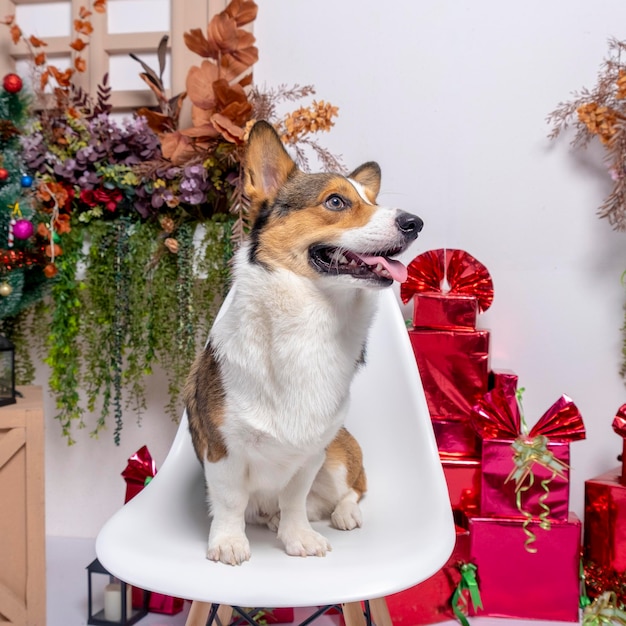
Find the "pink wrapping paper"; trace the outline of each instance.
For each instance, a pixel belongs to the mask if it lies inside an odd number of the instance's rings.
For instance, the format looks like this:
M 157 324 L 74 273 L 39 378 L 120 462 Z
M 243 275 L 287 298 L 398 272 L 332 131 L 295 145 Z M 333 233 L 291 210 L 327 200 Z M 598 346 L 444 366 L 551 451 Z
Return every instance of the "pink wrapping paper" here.
M 467 421 L 449 420 L 434 418 L 432 423 L 438 449 L 441 455 L 453 457 L 472 459 L 480 459 L 481 441 Z
M 514 374 L 505 372 L 493 372 L 490 391 L 482 397 L 474 407 L 470 417 L 473 427 L 483 439 L 482 448 L 483 478 L 481 488 L 481 515 L 522 517 L 525 513 L 547 520 L 554 519 L 566 520 L 569 506 L 569 442 L 585 439 L 585 427 L 580 412 L 568 396 L 562 395 L 539 419 L 529 432 L 522 433 L 522 421 L 516 393 L 517 378 Z M 530 463 L 521 465 L 520 473 L 518 501 L 515 493 L 516 483 L 513 472 L 516 467 L 514 446 L 527 451 L 535 451 L 535 443 L 543 452 L 525 457 Z M 544 441 L 548 453 L 553 453 L 553 460 L 540 445 Z M 552 478 L 551 482 L 542 485 L 542 481 Z M 555 472 L 543 465 L 550 465 Z M 545 507 L 540 506 L 540 497 Z
M 555 522 L 549 532 L 541 530 L 536 523 L 531 525 L 537 537 L 535 544 L 537 553 L 528 553 L 524 546 L 524 533 L 521 520 L 486 518 L 470 518 L 470 559 L 477 567 L 477 574 L 483 606 L 476 614 L 496 617 L 579 622 L 579 573 L 581 521 L 572 513 L 566 522 Z
M 512 440 L 485 439 L 482 444 L 482 474 L 480 508 L 481 516 L 512 517 L 523 517 L 516 503 L 515 481 L 504 482 L 514 468 L 511 446 Z M 556 476 L 549 484 L 549 494 L 544 502 L 551 509 L 547 519 L 567 521 L 569 509 L 569 464 L 570 458 L 569 442 L 548 442 L 547 447 L 559 460 L 566 464 L 568 468 L 563 470 L 564 477 Z M 536 463 L 532 469 L 535 477 L 533 487 L 522 494 L 523 510 L 537 519 L 544 511 L 538 500 L 545 493 L 539 483 L 551 477 L 553 472 Z

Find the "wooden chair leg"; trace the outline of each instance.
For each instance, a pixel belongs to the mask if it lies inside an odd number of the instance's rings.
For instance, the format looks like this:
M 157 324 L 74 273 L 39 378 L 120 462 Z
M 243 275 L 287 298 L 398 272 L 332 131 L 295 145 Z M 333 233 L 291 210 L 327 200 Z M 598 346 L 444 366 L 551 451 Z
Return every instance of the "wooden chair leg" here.
M 366 620 L 361 603 L 362 602 L 352 602 L 350 603 L 346 603 L 342 605 L 344 619 L 346 626 L 365 626 Z
M 393 626 L 393 625 L 388 608 L 385 598 L 379 598 L 373 599 L 369 601 L 372 618 L 376 626 Z
M 193 601 L 186 621 L 184 626 L 206 626 L 206 625 L 212 604 L 198 601 Z M 227 626 L 231 623 L 233 608 L 227 605 L 220 605 L 217 611 L 217 617 L 221 626 Z

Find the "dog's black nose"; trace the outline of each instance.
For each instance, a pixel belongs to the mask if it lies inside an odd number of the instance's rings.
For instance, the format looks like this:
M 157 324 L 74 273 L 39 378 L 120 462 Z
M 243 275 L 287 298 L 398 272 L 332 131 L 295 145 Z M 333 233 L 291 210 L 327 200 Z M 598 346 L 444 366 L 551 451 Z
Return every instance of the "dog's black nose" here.
M 396 218 L 396 223 L 400 231 L 402 231 L 409 239 L 413 239 L 417 238 L 418 234 L 423 228 L 423 221 L 418 217 L 412 214 L 404 212 L 400 212 Z

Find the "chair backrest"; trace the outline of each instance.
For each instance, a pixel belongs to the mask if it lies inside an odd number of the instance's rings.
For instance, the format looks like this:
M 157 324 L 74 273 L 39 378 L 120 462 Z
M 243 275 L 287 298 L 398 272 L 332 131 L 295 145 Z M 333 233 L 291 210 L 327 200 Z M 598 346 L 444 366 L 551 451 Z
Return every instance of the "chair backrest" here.
M 334 549 L 325 558 L 309 557 L 305 559 L 287 556 L 273 533 L 262 527 L 247 527 L 253 558 L 237 568 L 205 560 L 208 525 L 202 471 L 193 451 L 185 415 L 166 460 L 154 480 L 105 524 L 96 541 L 96 552 L 102 564 L 113 574 L 131 584 L 155 591 L 194 600 L 241 606 L 316 606 L 381 597 L 414 585 L 433 575 L 445 562 L 453 549 L 455 535 L 450 503 L 420 379 L 399 307 L 391 289 L 380 293 L 379 310 L 368 341 L 367 362 L 354 380 L 347 426 L 362 445 L 369 489 L 361 504 L 364 520 L 362 528 L 347 532 L 335 530 L 323 521 L 313 525 L 328 537 Z

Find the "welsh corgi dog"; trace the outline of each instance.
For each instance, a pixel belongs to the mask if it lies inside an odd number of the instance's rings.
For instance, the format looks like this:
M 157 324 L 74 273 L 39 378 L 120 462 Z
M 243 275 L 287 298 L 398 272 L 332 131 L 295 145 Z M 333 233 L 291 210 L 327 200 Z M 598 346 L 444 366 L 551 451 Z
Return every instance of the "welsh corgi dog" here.
M 259 120 L 250 131 L 246 154 L 244 188 L 250 203 L 250 234 L 236 254 L 229 305 L 211 329 L 206 347 L 194 361 L 185 387 L 184 397 L 194 449 L 204 469 L 211 520 L 206 558 L 235 566 L 251 558 L 245 523 L 262 523 L 275 530 L 289 556 L 325 555 L 331 548 L 326 538 L 312 528 L 310 521 L 329 517 L 334 528 L 349 530 L 362 525 L 359 501 L 367 487 L 360 446 L 344 427 L 352 378 L 365 359 L 368 330 L 376 310 L 377 291 L 406 278 L 407 268 L 392 257 L 404 251 L 415 240 L 423 225 L 421 219 L 409 213 L 375 204 L 380 187 L 380 168 L 374 161 L 363 164 L 346 177 L 335 173 L 304 174 L 293 162 L 272 125 Z

